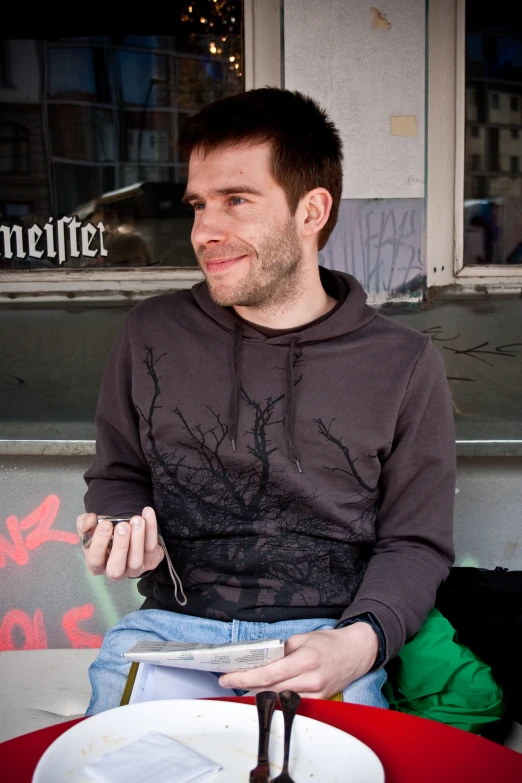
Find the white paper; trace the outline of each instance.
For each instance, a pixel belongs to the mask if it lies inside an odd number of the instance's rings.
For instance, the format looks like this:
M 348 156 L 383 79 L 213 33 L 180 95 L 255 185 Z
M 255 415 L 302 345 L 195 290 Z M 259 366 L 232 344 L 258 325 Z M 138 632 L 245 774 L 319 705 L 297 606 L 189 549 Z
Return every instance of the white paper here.
M 232 696 L 236 695 L 234 690 L 221 687 L 217 676 L 209 672 L 157 666 L 149 663 L 141 663 L 139 667 L 129 703 L 149 701 L 175 699 L 190 699 Z
M 84 772 L 94 783 L 174 783 L 194 783 L 207 780 L 221 769 L 220 765 L 179 742 L 158 732 L 151 732 L 140 739 L 112 752 L 105 754 L 92 764 L 85 767 Z
M 258 641 L 235 643 L 224 645 L 191 644 L 172 642 L 138 642 L 124 655 L 128 660 L 152 663 L 158 666 L 162 666 L 201 670 L 209 672 L 227 673 L 260 667 L 284 657 L 284 644 L 282 640 L 275 639 Z

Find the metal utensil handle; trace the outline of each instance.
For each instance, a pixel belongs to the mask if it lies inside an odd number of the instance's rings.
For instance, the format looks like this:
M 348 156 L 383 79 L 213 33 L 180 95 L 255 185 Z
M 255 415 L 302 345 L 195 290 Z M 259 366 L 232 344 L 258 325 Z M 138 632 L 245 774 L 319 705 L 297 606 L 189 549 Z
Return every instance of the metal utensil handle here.
M 301 701 L 301 697 L 296 692 L 290 691 L 282 691 L 279 695 L 281 706 L 283 713 L 285 730 L 284 735 L 284 753 L 283 772 L 288 772 L 288 768 L 291 734 L 293 722 Z
M 277 694 L 272 691 L 264 691 L 256 694 L 256 703 L 258 712 L 259 728 L 258 764 L 268 764 L 269 760 L 269 751 L 270 729 L 273 715 L 277 700 Z

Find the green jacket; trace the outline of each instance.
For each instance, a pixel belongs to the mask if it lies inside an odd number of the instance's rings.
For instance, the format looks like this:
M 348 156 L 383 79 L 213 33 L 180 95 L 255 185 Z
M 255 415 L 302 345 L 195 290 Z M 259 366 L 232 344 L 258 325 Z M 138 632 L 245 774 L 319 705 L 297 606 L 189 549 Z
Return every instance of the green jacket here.
M 400 653 L 387 665 L 388 681 L 382 690 L 392 709 L 435 720 L 471 732 L 480 733 L 485 724 L 499 720 L 505 712 L 506 705 L 503 692 L 494 679 L 490 667 L 476 657 L 470 649 L 457 643 L 456 632 L 447 619 L 437 609 L 432 609 L 422 627 L 404 646 Z

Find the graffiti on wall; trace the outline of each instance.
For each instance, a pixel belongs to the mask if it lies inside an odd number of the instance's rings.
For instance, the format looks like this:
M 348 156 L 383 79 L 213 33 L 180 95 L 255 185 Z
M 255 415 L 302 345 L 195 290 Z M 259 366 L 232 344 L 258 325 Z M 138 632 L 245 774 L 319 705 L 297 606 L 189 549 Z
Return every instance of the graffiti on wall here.
M 48 494 L 41 502 L 32 504 L 31 512 L 19 516 L 9 513 L 0 518 L 0 651 L 58 648 L 99 648 L 105 632 L 129 611 L 136 609 L 136 588 L 133 579 L 119 585 L 90 575 L 85 567 L 78 534 L 63 526 L 74 527 L 75 513 L 71 513 L 65 492 L 65 510 L 58 494 Z M 81 486 L 81 473 L 72 484 L 73 498 L 77 499 L 76 482 Z M 28 501 L 24 497 L 21 506 Z
M 57 515 L 60 503 L 59 498 L 55 495 L 49 495 L 36 509 L 20 521 L 13 514 L 6 519 L 6 526 L 10 540 L 0 533 L 0 568 L 4 568 L 8 557 L 18 565 L 23 566 L 29 562 L 29 553 L 49 541 L 58 541 L 70 544 L 79 544 L 79 536 L 75 533 L 57 530 L 52 527 Z M 24 532 L 28 530 L 32 531 L 24 537 Z
M 382 303 L 389 301 L 417 301 L 421 299 L 425 280 L 425 273 L 422 259 L 423 199 L 375 199 L 371 200 L 341 200 L 338 222 L 326 246 L 320 254 L 320 263 L 325 267 L 348 273 L 357 278 L 367 293 L 369 302 Z
M 15 650 L 48 649 L 48 644 L 44 616 L 42 610 L 36 610 L 33 617 L 19 609 L 11 609 L 4 617 L 0 626 L 0 651 Z M 78 607 L 74 607 L 63 614 L 61 621 L 63 628 L 72 648 L 100 648 L 102 641 L 102 636 L 98 634 L 93 634 L 79 627 L 79 623 L 89 619 L 95 612 L 94 604 L 86 604 Z M 17 635 L 17 631 L 21 634 L 21 645 Z

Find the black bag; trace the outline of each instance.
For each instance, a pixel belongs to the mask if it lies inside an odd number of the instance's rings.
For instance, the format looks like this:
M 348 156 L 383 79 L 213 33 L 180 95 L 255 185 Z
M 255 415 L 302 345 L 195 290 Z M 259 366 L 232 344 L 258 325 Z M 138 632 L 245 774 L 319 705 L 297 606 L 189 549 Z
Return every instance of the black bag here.
M 436 607 L 450 622 L 457 632 L 458 641 L 468 647 L 490 667 L 496 680 L 505 692 L 508 702 L 508 717 L 522 723 L 522 571 L 511 571 L 498 567 L 494 570 L 475 568 L 456 567 L 451 569 L 450 574 L 437 593 Z

